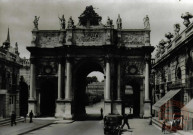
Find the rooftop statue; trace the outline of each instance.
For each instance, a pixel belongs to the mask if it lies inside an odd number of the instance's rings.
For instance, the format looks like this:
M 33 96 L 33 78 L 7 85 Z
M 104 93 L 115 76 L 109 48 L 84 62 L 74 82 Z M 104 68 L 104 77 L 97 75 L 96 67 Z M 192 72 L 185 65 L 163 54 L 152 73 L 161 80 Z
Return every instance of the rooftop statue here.
M 70 17 L 68 21 L 68 28 L 73 28 L 74 26 L 74 22 L 71 16 Z
M 111 27 L 113 23 L 113 19 L 112 21 L 108 16 L 107 21 L 107 26 Z
M 65 29 L 65 19 L 63 14 L 61 18 L 59 17 L 58 17 L 60 21 L 61 29 Z
M 80 15 L 79 20 L 79 25 L 86 26 L 91 25 L 95 25 L 93 26 L 97 25 L 100 25 L 100 23 L 102 19 L 102 17 L 97 14 L 94 10 L 93 6 L 91 5 L 92 6 L 87 6 L 84 12 Z
M 146 29 L 150 29 L 150 27 L 149 18 L 147 14 L 145 18 L 144 16 L 143 22 L 144 20 L 144 28 Z
M 34 28 L 37 29 L 38 29 L 38 22 L 40 17 L 35 16 L 35 18 L 33 22 L 34 24 Z
M 170 44 L 171 42 L 171 38 L 173 38 L 174 37 L 172 33 L 170 32 L 169 32 L 165 34 L 165 36 L 167 39 L 167 43 Z
M 186 13 L 181 15 L 181 18 L 185 19 L 184 20 L 183 24 L 184 24 L 187 28 L 190 23 L 190 20 L 189 19 L 193 17 L 193 15 L 188 12 L 186 12 Z
M 180 24 L 174 24 L 174 28 L 175 36 L 178 36 L 179 34 L 180 28 Z
M 165 47 L 166 42 L 162 39 L 159 43 L 160 48 L 162 49 L 166 48 Z
M 122 20 L 120 16 L 120 14 L 118 14 L 117 25 L 117 29 L 122 29 Z

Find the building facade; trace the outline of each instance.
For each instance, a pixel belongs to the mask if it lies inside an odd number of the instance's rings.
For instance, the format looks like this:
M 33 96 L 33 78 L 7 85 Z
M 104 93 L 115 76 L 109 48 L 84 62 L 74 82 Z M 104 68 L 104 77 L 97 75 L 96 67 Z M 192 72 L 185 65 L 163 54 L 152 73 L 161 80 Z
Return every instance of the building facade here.
M 89 93 L 93 93 L 99 95 L 103 95 L 104 97 L 104 82 L 93 82 L 89 84 L 88 84 L 86 88 L 86 92 Z
M 193 97 L 193 67 L 192 69 L 193 63 L 192 59 L 193 57 L 193 23 L 190 23 L 189 19 L 192 15 L 191 16 L 188 12 L 181 16 L 184 20 L 184 24 L 187 28 L 180 33 L 180 25 L 175 23 L 174 28 L 174 35 L 169 32 L 165 34 L 166 40 L 161 40 L 159 43 L 155 59 L 155 63 L 153 66 L 155 76 L 155 80 L 154 95 L 155 102 L 153 106 L 153 110 L 155 110 L 155 116 L 160 120 L 172 121 L 178 119 L 180 120 L 180 127 L 184 129 L 192 129 L 193 127 L 192 122 L 193 124 L 193 105 L 192 101 Z
M 26 57 L 20 59 L 22 60 L 20 60 L 21 66 L 19 72 L 20 77 L 19 88 L 19 94 L 20 96 L 19 95 L 20 112 L 20 116 L 25 116 L 28 112 L 28 100 L 29 96 L 30 80 L 30 60 L 25 58 Z
M 21 65 L 20 64 L 20 59 L 18 49 L 18 45 L 16 42 L 14 49 L 10 44 L 9 28 L 8 30 L 7 39 L 0 48 L 0 90 L 0 117 L 3 118 L 9 117 L 12 111 L 15 111 L 17 116 L 18 114 L 19 116 L 19 92 L 18 88 L 19 82 L 19 70 Z
M 92 6 L 88 6 L 85 10 L 79 17 L 79 22 L 76 26 L 71 16 L 67 23 L 67 28 L 66 26 L 64 15 L 60 19 L 61 30 L 39 30 L 38 25 L 39 17 L 36 16 L 34 22 L 34 28 L 32 32 L 33 39 L 31 46 L 27 47 L 31 54 L 30 63 L 30 97 L 28 103 L 28 111 L 32 110 L 35 115 L 41 115 L 45 116 L 50 115 L 70 119 L 86 115 L 84 101 L 86 86 L 86 76 L 93 71 L 99 71 L 105 74 L 104 99 L 104 115 L 111 113 L 124 114 L 124 101 L 125 85 L 131 85 L 134 91 L 135 101 L 134 111 L 137 116 L 151 117 L 151 102 L 149 96 L 149 76 L 151 53 L 154 49 L 150 44 L 150 25 L 148 15 L 144 19 L 144 29 L 122 29 L 122 21 L 120 15 L 118 15 L 117 24 L 117 28 L 115 29 L 112 21 L 109 16 L 105 25 L 101 23 L 102 17 L 95 12 Z

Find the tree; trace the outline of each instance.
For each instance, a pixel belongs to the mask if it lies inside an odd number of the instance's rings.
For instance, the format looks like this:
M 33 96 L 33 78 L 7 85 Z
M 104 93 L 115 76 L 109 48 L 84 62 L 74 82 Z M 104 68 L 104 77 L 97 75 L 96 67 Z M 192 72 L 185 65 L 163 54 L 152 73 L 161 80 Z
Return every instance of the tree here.
M 93 82 L 98 82 L 98 80 L 96 76 L 91 76 L 93 77 L 88 77 L 86 78 L 87 84 L 89 84 Z

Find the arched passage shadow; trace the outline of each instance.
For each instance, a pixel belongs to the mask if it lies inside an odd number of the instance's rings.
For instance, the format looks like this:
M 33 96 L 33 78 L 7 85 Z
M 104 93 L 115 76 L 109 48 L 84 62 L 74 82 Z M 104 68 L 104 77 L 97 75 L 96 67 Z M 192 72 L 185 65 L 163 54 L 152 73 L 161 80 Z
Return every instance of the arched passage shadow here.
M 98 119 L 98 116 L 96 115 L 87 115 L 85 107 L 87 103 L 86 90 L 87 83 L 86 79 L 87 75 L 93 71 L 99 71 L 103 73 L 103 69 L 100 64 L 96 62 L 93 60 L 89 60 L 81 63 L 77 66 L 73 75 L 73 84 L 74 96 L 74 100 L 73 104 L 72 111 L 74 115 L 74 119 L 77 120 L 86 120 Z

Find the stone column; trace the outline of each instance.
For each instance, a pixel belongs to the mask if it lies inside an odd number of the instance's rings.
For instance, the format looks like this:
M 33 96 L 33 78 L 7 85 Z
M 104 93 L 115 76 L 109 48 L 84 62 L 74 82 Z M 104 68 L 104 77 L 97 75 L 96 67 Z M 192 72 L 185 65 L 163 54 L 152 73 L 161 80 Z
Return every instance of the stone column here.
M 122 108 L 121 93 L 121 74 L 120 61 L 117 65 L 117 91 L 116 95 L 117 93 L 117 97 L 116 101 L 113 102 L 113 112 L 114 114 L 118 114 L 122 115 Z
M 65 106 L 64 111 L 65 109 L 64 119 L 71 119 L 73 118 L 72 113 L 72 99 L 71 90 L 72 92 L 71 83 L 72 79 L 71 66 L 71 62 L 69 58 L 67 58 L 66 63 L 66 73 L 65 88 Z
M 110 63 L 108 60 L 106 63 L 106 74 L 105 87 L 105 100 L 110 100 Z
M 145 74 L 145 101 L 148 101 L 149 99 L 149 63 L 150 62 L 146 61 L 146 65 Z
M 152 58 L 148 55 L 146 55 L 145 58 L 145 94 L 144 109 L 144 116 L 142 117 L 147 118 L 151 117 L 151 102 L 149 98 L 149 75 L 150 77 L 149 73 L 150 69 L 149 70 L 150 58 Z
M 60 100 L 61 98 L 62 82 L 62 66 L 60 62 L 58 65 L 58 99 L 56 100 Z
M 56 118 L 62 118 L 63 119 L 65 113 L 64 109 L 65 107 L 65 103 L 61 96 L 62 88 L 63 84 L 62 86 L 62 78 L 63 72 L 62 67 L 63 69 L 61 62 L 62 61 L 59 61 L 58 66 L 58 98 L 56 102 L 56 106 L 55 115 Z
M 34 96 L 34 92 L 36 88 L 35 83 L 35 65 L 32 63 L 31 62 L 30 69 L 30 98 L 28 99 L 32 100 L 35 99 Z
M 110 69 L 110 62 L 109 58 L 107 58 L 106 62 L 106 66 L 105 77 L 106 75 L 105 84 L 104 94 L 105 98 L 104 96 L 105 103 L 104 108 L 104 116 L 110 113 L 111 113 L 111 106 L 112 108 L 111 103 L 111 98 L 110 94 L 111 90 L 110 92 L 111 86 L 110 87 L 111 83 L 110 76 L 111 78 Z
M 118 69 L 117 74 L 117 100 L 121 100 L 121 70 L 120 63 L 118 63 L 118 66 L 117 71 Z
M 35 116 L 36 114 L 36 76 L 35 65 L 33 61 L 31 59 L 30 72 L 30 96 L 28 102 L 28 110 L 30 113 L 31 109 L 34 114 Z
M 69 60 L 66 60 L 66 75 L 65 90 L 65 100 L 71 100 L 71 76 L 72 78 L 71 73 L 71 64 Z

